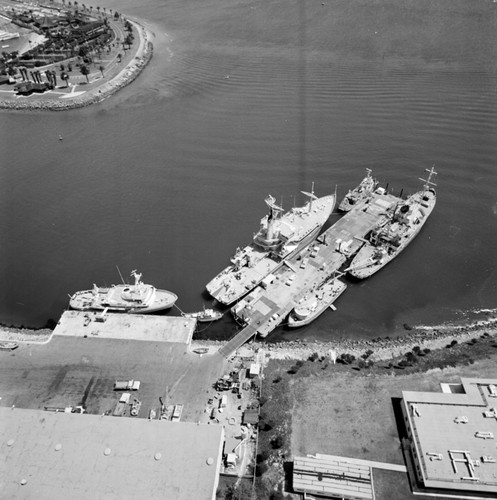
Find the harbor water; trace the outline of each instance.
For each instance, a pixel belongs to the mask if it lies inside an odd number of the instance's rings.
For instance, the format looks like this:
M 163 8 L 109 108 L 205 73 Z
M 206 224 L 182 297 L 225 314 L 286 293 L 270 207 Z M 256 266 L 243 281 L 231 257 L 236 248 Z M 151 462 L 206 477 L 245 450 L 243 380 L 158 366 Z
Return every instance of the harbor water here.
M 263 199 L 270 193 L 287 209 L 305 202 L 299 190 L 310 190 L 313 181 L 318 197 L 336 190 L 340 198 L 364 177 L 366 168 L 394 193 L 418 191 L 425 169 L 436 164 L 438 201 L 433 214 L 414 242 L 393 262 L 365 282 L 352 282 L 335 304 L 337 311 L 324 313 L 313 325 L 292 332 L 282 327 L 269 338 L 367 338 L 390 335 L 404 325 L 431 325 L 462 318 L 471 311 L 496 308 L 497 218 L 497 4 L 488 1 L 428 0 L 329 1 L 279 0 L 175 0 L 107 1 L 97 4 L 137 19 L 154 32 L 154 58 L 135 82 L 101 104 L 64 112 L 1 112 L 0 128 L 0 323 L 38 327 L 60 316 L 74 291 L 120 282 L 117 265 L 126 278 L 134 268 L 143 274 L 143 281 L 177 293 L 179 309 L 188 312 L 212 306 L 204 285 L 227 265 L 236 248 L 249 243 L 267 209 Z M 237 329 L 228 315 L 202 332 L 201 336 L 227 338 Z

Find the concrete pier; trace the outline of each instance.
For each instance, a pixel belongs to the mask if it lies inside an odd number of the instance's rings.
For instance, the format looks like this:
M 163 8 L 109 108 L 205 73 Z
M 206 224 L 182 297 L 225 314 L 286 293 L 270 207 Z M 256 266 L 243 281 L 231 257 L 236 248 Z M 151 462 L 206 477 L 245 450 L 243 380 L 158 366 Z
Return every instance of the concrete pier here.
M 235 318 L 245 326 L 222 350 L 221 354 L 228 357 L 245 342 L 257 333 L 263 337 L 267 335 L 283 322 L 299 300 L 310 293 L 325 281 L 332 278 L 336 273 L 345 270 L 345 265 L 363 245 L 365 236 L 373 228 L 386 222 L 401 198 L 384 192 L 380 189 L 366 202 L 347 213 L 332 226 L 266 278 L 244 298 L 235 305 L 231 310 Z

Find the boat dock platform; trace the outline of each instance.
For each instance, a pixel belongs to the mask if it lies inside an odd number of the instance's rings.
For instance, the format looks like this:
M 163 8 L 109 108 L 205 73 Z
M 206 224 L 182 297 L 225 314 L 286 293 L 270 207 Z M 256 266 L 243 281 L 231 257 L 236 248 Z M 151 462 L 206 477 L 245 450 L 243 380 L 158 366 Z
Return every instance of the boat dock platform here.
M 368 232 L 374 227 L 386 222 L 401 199 L 379 188 L 368 201 L 347 213 L 306 247 L 287 261 L 273 273 L 265 277 L 260 284 L 234 306 L 231 311 L 236 320 L 243 324 L 244 328 L 220 350 L 222 356 L 229 357 L 243 344 L 258 333 L 262 337 L 266 336 L 284 321 L 298 301 L 328 279 L 332 279 L 342 267 L 361 247 Z
M 53 333 L 54 336 L 62 336 L 132 340 L 137 340 L 157 342 L 170 342 L 190 345 L 196 326 L 196 319 L 192 318 L 154 315 L 149 315 L 118 313 L 106 313 L 88 312 L 73 310 L 68 310 L 63 313 Z

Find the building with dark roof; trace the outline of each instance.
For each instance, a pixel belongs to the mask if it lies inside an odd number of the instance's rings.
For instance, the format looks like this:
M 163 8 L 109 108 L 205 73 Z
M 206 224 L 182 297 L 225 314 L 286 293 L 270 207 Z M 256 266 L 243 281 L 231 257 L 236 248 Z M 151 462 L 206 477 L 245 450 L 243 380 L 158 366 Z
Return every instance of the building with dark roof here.
M 132 499 L 138 499 L 213 500 L 216 496 L 224 439 L 223 426 L 81 414 L 52 412 L 0 407 L 0 452 L 2 464 L 0 487 L 2 498 L 11 498 Z
M 407 435 L 407 444 L 414 484 L 420 488 L 419 493 L 465 498 L 497 498 L 497 449 L 496 445 L 497 427 L 497 379 L 462 379 L 460 384 L 442 384 L 443 393 L 403 392 L 402 409 Z

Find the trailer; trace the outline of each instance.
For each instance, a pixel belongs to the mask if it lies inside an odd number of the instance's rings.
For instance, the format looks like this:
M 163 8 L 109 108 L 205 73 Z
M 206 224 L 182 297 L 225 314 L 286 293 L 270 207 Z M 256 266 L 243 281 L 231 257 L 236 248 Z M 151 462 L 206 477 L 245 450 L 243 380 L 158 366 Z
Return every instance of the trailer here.
M 183 409 L 183 405 L 181 404 L 177 405 L 175 405 L 172 416 L 172 421 L 180 421 Z
M 115 381 L 113 390 L 116 391 L 124 391 L 129 390 L 138 391 L 140 387 L 141 383 L 140 381 L 131 379 L 132 380 L 117 380 Z

